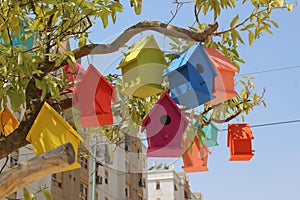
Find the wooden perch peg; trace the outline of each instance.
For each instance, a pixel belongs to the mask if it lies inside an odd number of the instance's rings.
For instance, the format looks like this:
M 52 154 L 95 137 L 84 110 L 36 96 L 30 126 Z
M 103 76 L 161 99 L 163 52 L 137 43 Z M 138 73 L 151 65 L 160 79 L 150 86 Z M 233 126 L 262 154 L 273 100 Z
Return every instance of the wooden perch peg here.
M 52 150 L 35 157 L 23 163 L 19 164 L 7 171 L 3 172 L 0 176 L 0 200 L 7 196 L 17 191 L 38 180 L 46 176 L 57 172 L 69 166 L 75 162 L 75 152 L 73 147 L 71 143 L 66 143 Z

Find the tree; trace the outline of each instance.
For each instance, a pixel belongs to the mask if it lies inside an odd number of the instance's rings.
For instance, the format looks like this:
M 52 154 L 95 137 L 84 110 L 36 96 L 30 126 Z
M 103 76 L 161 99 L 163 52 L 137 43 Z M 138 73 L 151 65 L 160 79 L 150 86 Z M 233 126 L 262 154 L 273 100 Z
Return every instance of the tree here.
M 63 99 L 59 97 L 69 85 L 58 77 L 58 72 L 65 77 L 62 67 L 67 64 L 73 67 L 76 60 L 91 54 L 107 54 L 117 51 L 123 46 L 135 35 L 146 30 L 153 30 L 174 38 L 174 48 L 179 48 L 187 42 L 203 42 L 207 46 L 220 49 L 237 67 L 244 62 L 238 53 L 238 45 L 245 44 L 244 39 L 248 37 L 249 46 L 265 32 L 272 34 L 271 30 L 272 26 L 278 28 L 278 24 L 271 18 L 271 14 L 277 9 L 287 9 L 292 12 L 293 5 L 287 3 L 283 0 L 258 0 L 244 1 L 226 0 L 214 1 L 199 0 L 183 2 L 175 0 L 177 8 L 168 24 L 156 21 L 143 21 L 127 29 L 114 41 L 110 44 L 95 44 L 90 41 L 88 31 L 99 17 L 101 19 L 104 27 L 108 26 L 109 16 L 115 24 L 118 16 L 123 10 L 123 6 L 119 1 L 101 0 L 90 1 L 78 0 L 71 1 L 55 0 L 9 0 L 0 2 L 0 36 L 1 40 L 0 47 L 0 80 L 0 107 L 7 105 L 9 101 L 13 110 L 18 111 L 25 108 L 25 115 L 19 127 L 7 137 L 1 136 L 0 145 L 0 159 L 29 143 L 25 139 L 44 101 L 48 101 L 58 112 L 72 107 L 72 98 Z M 233 99 L 217 105 L 206 105 L 201 113 L 185 110 L 191 118 L 196 118 L 202 121 L 203 126 L 213 121 L 218 123 L 227 122 L 243 114 L 247 114 L 257 105 L 264 104 L 263 95 L 264 91 L 260 94 L 255 93 L 252 78 L 245 77 L 240 82 L 243 88 L 239 93 L 239 97 Z M 157 96 L 148 101 L 132 97 L 124 97 L 123 102 L 130 107 L 129 112 L 121 117 L 131 117 L 136 125 L 140 125 L 143 117 L 148 113 Z M 242 20 L 238 14 L 232 18 L 229 28 L 221 31 L 218 30 L 218 19 L 223 11 L 246 5 L 251 5 L 253 9 Z M 186 4 L 194 4 L 195 23 L 188 28 L 182 28 L 171 25 L 172 21 L 180 10 Z M 102 128 L 106 136 L 116 142 L 122 142 L 122 138 L 118 131 L 124 131 L 118 126 Z M 72 38 L 78 40 L 78 48 L 61 53 L 60 47 Z M 34 46 L 29 48 L 21 45 L 14 45 L 14 40 L 17 36 L 22 40 L 28 40 L 33 37 L 35 42 Z M 141 12 L 142 0 L 129 0 L 137 16 Z M 117 87 L 122 87 L 120 77 L 112 76 L 107 78 Z M 206 15 L 211 12 L 213 16 L 210 24 L 200 21 L 201 17 Z M 194 134 L 190 126 L 187 132 Z M 204 136 L 202 131 L 198 131 L 199 136 Z M 204 119 L 204 115 L 210 116 L 208 120 Z

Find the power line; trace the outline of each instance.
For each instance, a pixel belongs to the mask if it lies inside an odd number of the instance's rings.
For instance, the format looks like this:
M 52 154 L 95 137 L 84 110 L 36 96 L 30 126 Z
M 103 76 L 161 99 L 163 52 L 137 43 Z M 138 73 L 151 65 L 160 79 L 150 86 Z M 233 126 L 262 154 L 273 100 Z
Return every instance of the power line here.
M 248 73 L 235 75 L 238 76 L 251 75 L 255 74 L 270 73 L 268 72 L 280 71 L 292 69 L 300 68 L 300 66 L 288 66 L 290 67 L 285 67 L 279 68 L 269 69 L 261 71 L 250 72 Z
M 295 120 L 283 121 L 278 122 L 274 122 L 261 124 L 251 125 L 251 128 L 261 127 L 268 126 L 272 126 L 286 124 L 296 123 L 300 123 L 300 119 Z M 222 129 L 219 131 L 226 131 L 229 129 Z

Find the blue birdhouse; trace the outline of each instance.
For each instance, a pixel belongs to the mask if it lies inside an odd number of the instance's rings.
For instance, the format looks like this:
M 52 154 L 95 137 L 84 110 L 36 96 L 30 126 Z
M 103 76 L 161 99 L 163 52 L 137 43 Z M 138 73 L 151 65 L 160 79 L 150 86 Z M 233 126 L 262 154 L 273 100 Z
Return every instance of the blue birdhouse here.
M 218 146 L 218 141 L 217 143 L 218 137 L 218 131 L 219 131 L 216 125 L 212 122 L 208 125 L 203 127 L 202 130 L 205 134 L 206 135 L 206 139 L 203 140 L 203 143 L 208 147 Z M 194 128 L 197 129 L 198 129 L 199 126 L 201 126 L 201 122 L 200 121 L 196 121 L 194 124 Z M 205 116 L 204 115 L 204 119 L 207 120 Z
M 215 98 L 216 97 L 212 95 L 213 91 L 213 87 L 214 79 L 217 75 L 217 74 L 211 61 L 201 43 L 199 43 L 192 46 L 180 54 L 173 60 L 168 68 L 164 71 L 163 76 L 168 76 L 170 87 L 172 97 L 177 104 L 191 108 L 194 108 L 207 102 Z
M 29 27 L 27 26 L 23 20 L 20 20 L 21 27 L 20 32 L 16 37 L 13 31 L 11 31 L 11 40 L 9 44 L 7 45 L 17 47 L 21 46 L 25 46 L 24 51 L 28 50 L 32 48 L 34 43 L 34 33 L 31 31 L 25 29 L 29 29 Z M 0 37 L 0 43 L 2 44 L 6 44 L 9 42 L 5 40 L 6 39 Z M 26 35 L 26 37 L 22 37 Z

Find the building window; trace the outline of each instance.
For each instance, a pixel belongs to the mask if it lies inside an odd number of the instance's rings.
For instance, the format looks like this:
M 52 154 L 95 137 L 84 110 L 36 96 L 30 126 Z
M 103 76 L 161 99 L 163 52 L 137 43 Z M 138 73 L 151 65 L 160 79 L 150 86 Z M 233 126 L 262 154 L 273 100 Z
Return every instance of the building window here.
M 160 181 L 158 179 L 156 182 L 156 190 L 160 190 Z
M 126 199 L 130 199 L 130 186 L 127 182 L 126 184 L 125 189 L 125 196 L 128 198 Z
M 104 152 L 105 160 L 104 158 L 105 163 L 110 164 L 111 162 L 110 154 L 108 145 L 106 143 L 105 146 L 105 154 Z
M 177 187 L 176 183 L 174 183 L 174 190 L 177 191 L 178 190 Z
M 57 174 L 52 174 L 51 179 L 51 184 L 57 186 L 61 188 L 62 186 L 62 173 L 55 173 Z
M 80 164 L 83 168 L 87 169 L 88 165 L 88 161 L 87 158 L 83 157 L 81 160 Z
M 138 200 L 143 200 L 143 196 L 140 194 L 138 194 Z
M 86 184 L 82 183 L 80 183 L 80 190 L 79 199 L 82 200 L 88 200 L 88 188 Z
M 125 137 L 125 151 L 130 151 L 129 146 L 130 148 L 130 137 L 131 136 L 127 135 Z
M 18 151 L 13 152 L 10 156 L 10 167 L 16 166 L 18 163 L 19 158 L 19 154 Z
M 105 184 L 108 184 L 108 171 L 109 170 L 105 169 Z
M 101 185 L 103 180 L 102 176 L 96 176 L 96 184 L 100 184 Z

